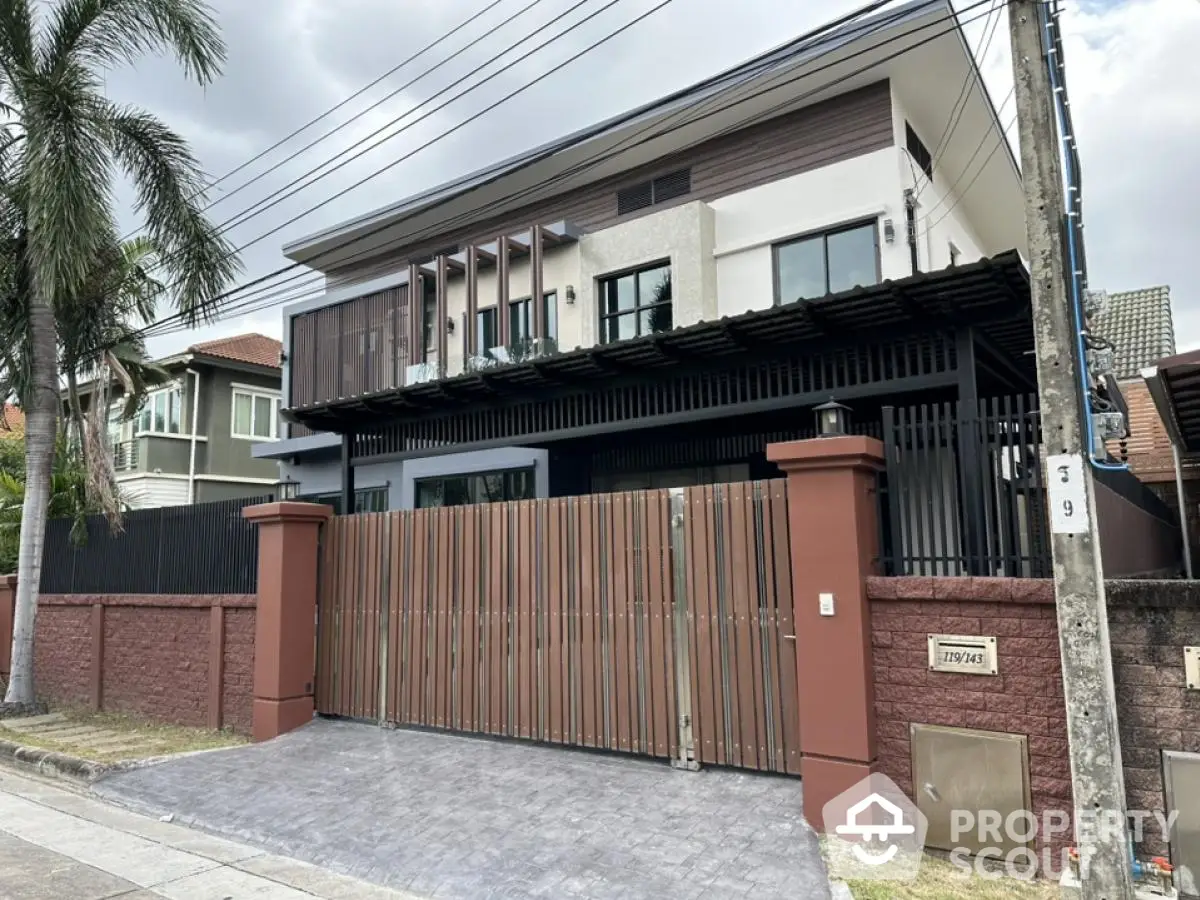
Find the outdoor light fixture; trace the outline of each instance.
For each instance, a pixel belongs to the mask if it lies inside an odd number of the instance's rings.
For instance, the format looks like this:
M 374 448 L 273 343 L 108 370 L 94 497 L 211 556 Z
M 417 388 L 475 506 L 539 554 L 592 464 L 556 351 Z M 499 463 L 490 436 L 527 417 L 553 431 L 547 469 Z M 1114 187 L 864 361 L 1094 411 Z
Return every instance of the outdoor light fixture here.
M 277 496 L 279 501 L 289 501 L 297 499 L 299 493 L 300 483 L 289 477 L 282 480 L 277 483 Z
M 894 243 L 896 234 L 893 220 L 889 218 L 884 220 L 883 227 L 885 242 L 889 244 Z
M 816 419 L 816 428 L 818 436 L 823 437 L 845 436 L 848 432 L 850 408 L 831 399 L 829 401 L 815 407 L 814 412 Z
M 576 293 L 573 285 L 566 285 L 565 292 L 566 301 L 568 305 L 574 305 L 576 298 Z

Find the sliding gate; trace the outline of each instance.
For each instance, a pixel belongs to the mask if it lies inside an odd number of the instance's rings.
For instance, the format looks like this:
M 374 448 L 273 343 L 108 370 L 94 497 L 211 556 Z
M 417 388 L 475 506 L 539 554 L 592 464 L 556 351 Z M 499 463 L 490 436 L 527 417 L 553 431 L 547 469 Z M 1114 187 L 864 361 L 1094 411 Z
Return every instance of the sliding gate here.
M 784 481 L 750 483 L 333 517 L 322 532 L 316 708 L 325 714 L 635 753 L 675 760 L 799 773 L 795 653 Z

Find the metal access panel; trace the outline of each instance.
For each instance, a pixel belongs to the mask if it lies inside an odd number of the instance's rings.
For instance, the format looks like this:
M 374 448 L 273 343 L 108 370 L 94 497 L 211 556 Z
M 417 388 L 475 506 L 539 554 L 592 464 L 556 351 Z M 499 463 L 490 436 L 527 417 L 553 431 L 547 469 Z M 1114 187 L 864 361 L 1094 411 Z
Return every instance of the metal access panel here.
M 1027 738 L 1022 735 L 917 724 L 911 727 L 912 768 L 917 807 L 928 819 L 926 846 L 946 850 L 963 847 L 975 852 L 984 847 L 999 847 L 1004 851 L 1029 845 L 1013 839 L 1002 826 L 993 832 L 980 829 L 978 811 L 986 810 L 998 813 L 1000 824 L 1012 813 L 1031 809 Z M 955 833 L 952 814 L 955 810 L 972 812 L 976 818 L 976 826 Z
M 1200 896 L 1200 754 L 1168 751 L 1163 753 L 1167 811 L 1175 810 L 1178 814 L 1170 838 L 1172 863 L 1176 866 L 1177 888 L 1184 895 Z

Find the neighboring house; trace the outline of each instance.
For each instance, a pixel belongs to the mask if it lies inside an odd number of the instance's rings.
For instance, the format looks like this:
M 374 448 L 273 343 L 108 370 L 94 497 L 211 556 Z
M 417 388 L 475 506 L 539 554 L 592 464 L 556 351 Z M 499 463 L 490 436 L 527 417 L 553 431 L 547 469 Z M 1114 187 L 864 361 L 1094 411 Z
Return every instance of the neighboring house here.
M 355 496 L 359 509 L 405 508 L 750 479 L 779 474 L 764 456 L 766 441 L 812 434 L 812 408 L 833 398 L 852 406 L 858 430 L 879 434 L 884 405 L 1034 392 L 1022 190 L 1017 166 L 948 1 L 925 0 L 788 44 L 674 95 L 284 247 L 286 256 L 326 274 L 326 294 L 283 311 L 285 417 L 293 423 L 286 439 L 254 447 L 256 457 L 281 461 L 281 474 L 299 497 Z M 947 129 L 966 86 L 955 129 Z
M 23 411 L 13 403 L 5 403 L 3 409 L 3 424 L 0 428 L 0 437 L 24 438 L 25 418 Z
M 1107 294 L 1104 307 L 1095 320 L 1095 331 L 1113 345 L 1115 376 L 1128 411 L 1127 438 L 1107 442 L 1108 453 L 1116 460 L 1127 463 L 1131 471 L 1179 516 L 1181 485 L 1187 510 L 1189 544 L 1193 555 L 1200 546 L 1200 458 L 1189 457 L 1189 447 L 1176 441 L 1183 453 L 1178 480 L 1171 431 L 1166 423 L 1174 416 L 1166 396 L 1159 387 L 1158 369 L 1173 361 L 1186 360 L 1187 354 L 1177 358 L 1170 289 L 1167 285 Z
M 1113 345 L 1114 373 L 1128 409 L 1128 437 L 1122 441 L 1109 441 L 1107 445 L 1112 457 L 1129 464 L 1131 470 L 1143 481 L 1150 484 L 1169 483 L 1170 491 L 1157 490 L 1164 498 L 1174 490 L 1174 468 L 1169 437 L 1142 376 L 1143 369 L 1176 352 L 1170 290 L 1166 285 L 1137 290 L 1108 294 L 1103 309 L 1094 321 L 1095 331 Z
M 171 506 L 272 493 L 278 477 L 276 466 L 251 456 L 252 444 L 279 436 L 281 342 L 259 334 L 247 334 L 190 346 L 184 351 L 155 362 L 172 376 L 169 382 L 149 390 L 137 414 L 131 419 L 122 418 L 124 404 L 119 387 L 113 389 L 109 411 L 109 435 L 113 449 L 116 477 L 123 499 L 133 508 Z M 93 386 L 83 385 L 83 403 L 87 408 Z

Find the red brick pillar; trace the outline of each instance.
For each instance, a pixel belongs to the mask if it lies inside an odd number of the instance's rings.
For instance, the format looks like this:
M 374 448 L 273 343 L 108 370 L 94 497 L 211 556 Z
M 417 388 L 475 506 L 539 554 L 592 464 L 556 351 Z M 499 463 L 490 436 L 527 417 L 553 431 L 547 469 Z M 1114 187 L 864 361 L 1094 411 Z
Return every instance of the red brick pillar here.
M 6 684 L 11 670 L 11 650 L 12 646 L 17 578 L 16 574 L 0 575 L 0 677 Z
M 315 623 L 318 582 L 318 538 L 321 524 L 333 513 L 328 506 L 294 502 L 276 502 L 245 508 L 243 515 L 259 525 L 259 548 L 254 672 L 253 739 L 264 741 L 311 721 L 314 713 Z
M 829 800 L 872 772 L 876 759 L 876 743 L 870 624 L 865 578 L 873 572 L 878 554 L 877 472 L 884 466 L 883 445 L 876 439 L 849 435 L 768 445 L 767 454 L 787 475 L 800 728 L 801 767 L 805 818 L 820 831 L 822 809 Z M 821 615 L 821 594 L 833 595 L 833 615 Z

